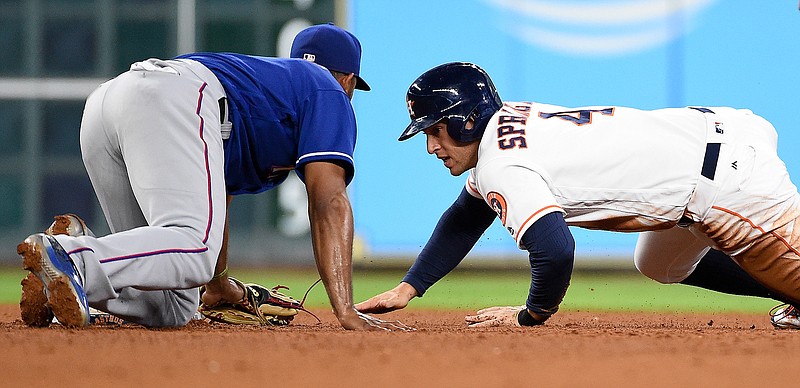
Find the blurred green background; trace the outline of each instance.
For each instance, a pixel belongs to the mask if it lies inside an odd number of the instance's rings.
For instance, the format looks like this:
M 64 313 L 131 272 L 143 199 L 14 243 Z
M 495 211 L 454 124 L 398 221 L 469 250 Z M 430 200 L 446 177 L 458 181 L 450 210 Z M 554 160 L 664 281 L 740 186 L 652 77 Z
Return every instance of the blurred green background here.
M 678 284 L 662 285 L 633 271 L 621 270 L 579 270 L 574 273 L 570 287 L 562 304 L 561 311 L 728 312 L 766 313 L 779 302 L 769 299 L 729 295 Z M 523 268 L 501 269 L 456 269 L 430 289 L 424 297 L 413 300 L 408 309 L 464 309 L 471 310 L 500 305 L 523 305 L 527 296 L 530 279 L 528 270 Z M 315 268 L 265 269 L 232 268 L 230 274 L 244 282 L 255 282 L 270 287 L 279 284 L 290 287 L 286 293 L 300 299 L 306 291 L 318 278 Z M 404 269 L 385 269 L 377 270 L 355 268 L 354 273 L 354 295 L 357 303 L 397 285 L 405 273 Z M 20 280 L 26 275 L 24 270 L 0 266 L 0 304 L 17 304 L 20 296 Z M 319 308 L 329 306 L 324 288 L 320 283 L 309 292 L 306 306 Z

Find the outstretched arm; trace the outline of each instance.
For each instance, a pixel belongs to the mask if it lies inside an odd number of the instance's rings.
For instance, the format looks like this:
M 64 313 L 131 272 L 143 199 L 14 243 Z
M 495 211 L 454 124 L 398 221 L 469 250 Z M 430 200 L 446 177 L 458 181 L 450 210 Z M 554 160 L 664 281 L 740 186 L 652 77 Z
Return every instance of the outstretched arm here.
M 353 219 L 351 206 L 346 192 L 345 179 L 345 169 L 335 163 L 323 162 L 310 162 L 304 167 L 305 182 L 308 194 L 312 241 L 316 264 L 335 314 L 341 325 L 346 329 L 375 330 L 388 330 L 399 328 L 394 323 L 382 321 L 360 313 L 354 308 L 352 282 L 352 263 Z
M 557 311 L 568 287 L 572 272 L 574 260 L 574 240 L 561 213 L 555 212 L 546 215 L 535 222 L 523 235 L 522 241 L 529 254 L 531 269 L 531 285 L 525 306 L 494 307 L 478 311 L 475 315 L 467 316 L 466 320 L 470 327 L 479 327 L 505 325 L 530 326 L 541 324 Z
M 428 288 L 455 268 L 463 259 L 472 248 L 480 237 L 491 224 L 497 215 L 493 210 L 487 206 L 483 200 L 472 196 L 463 189 L 456 201 L 447 209 L 438 222 L 431 237 L 400 284 L 394 288 L 360 303 L 356 307 L 359 311 L 373 313 L 383 313 L 404 308 L 410 300 L 417 296 L 422 296 Z

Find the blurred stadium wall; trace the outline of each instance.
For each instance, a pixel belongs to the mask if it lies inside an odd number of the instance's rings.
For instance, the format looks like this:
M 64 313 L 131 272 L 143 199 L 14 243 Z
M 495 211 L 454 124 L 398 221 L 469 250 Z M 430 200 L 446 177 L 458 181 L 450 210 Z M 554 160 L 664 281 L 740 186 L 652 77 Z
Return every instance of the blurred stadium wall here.
M 108 229 L 80 157 L 79 128 L 85 97 L 101 83 L 126 70 L 132 62 L 152 57 L 167 58 L 193 51 L 228 51 L 270 56 L 287 56 L 292 40 L 297 32 L 309 25 L 330 22 L 346 25 L 347 2 L 335 0 L 2 0 L 0 4 L 0 93 L 0 252 L 0 264 L 17 264 L 16 245 L 29 234 L 46 228 L 56 214 L 71 212 L 83 216 L 98 235 L 107 234 Z M 232 257 L 245 262 L 290 262 L 313 263 L 307 231 L 303 186 L 295 180 L 283 188 L 263 195 L 241 196 L 234 201 L 231 212 Z

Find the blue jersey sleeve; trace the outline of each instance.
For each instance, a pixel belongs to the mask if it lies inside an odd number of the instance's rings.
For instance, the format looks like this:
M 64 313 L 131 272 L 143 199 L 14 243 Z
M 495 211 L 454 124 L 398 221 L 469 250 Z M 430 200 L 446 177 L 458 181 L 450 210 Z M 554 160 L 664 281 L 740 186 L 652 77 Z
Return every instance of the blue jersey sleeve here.
M 335 162 L 346 169 L 346 184 L 350 183 L 354 174 L 354 161 L 353 156 L 356 140 L 356 123 L 354 113 L 349 98 L 340 90 L 320 90 L 310 96 L 303 109 L 300 113 L 300 126 L 298 146 L 298 159 L 296 163 L 296 174 L 304 181 L 304 167 L 307 163 L 319 161 L 326 161 Z

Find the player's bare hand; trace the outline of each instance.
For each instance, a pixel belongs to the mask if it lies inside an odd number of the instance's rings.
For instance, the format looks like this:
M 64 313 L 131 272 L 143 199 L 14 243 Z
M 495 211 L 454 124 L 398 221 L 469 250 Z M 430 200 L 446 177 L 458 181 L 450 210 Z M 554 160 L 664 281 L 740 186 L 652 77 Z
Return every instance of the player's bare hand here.
M 390 321 L 382 320 L 354 310 L 338 317 L 341 324 L 345 329 L 352 330 L 385 331 L 416 331 L 413 327 L 406 325 L 399 321 Z
M 244 290 L 240 287 L 228 277 L 225 276 L 221 278 L 212 280 L 206 285 L 203 293 L 201 296 L 202 303 L 207 306 L 214 306 L 223 303 L 234 303 L 242 301 L 244 297 Z
M 378 314 L 385 313 L 405 308 L 408 304 L 410 300 L 417 296 L 417 290 L 407 283 L 401 282 L 398 286 L 390 290 L 384 292 L 360 303 L 356 304 L 355 308 L 362 313 L 374 313 Z
M 469 315 L 464 318 L 470 328 L 505 326 L 513 326 L 520 327 L 517 318 L 517 314 L 523 309 L 527 308 L 524 306 L 504 306 L 500 307 L 491 307 L 477 311 L 475 315 Z

